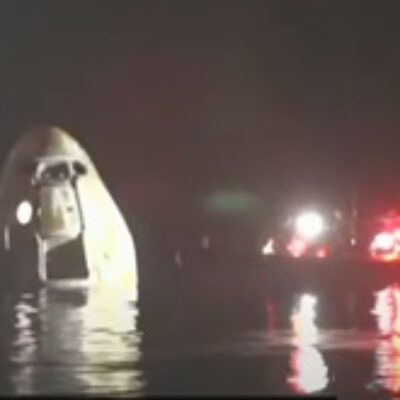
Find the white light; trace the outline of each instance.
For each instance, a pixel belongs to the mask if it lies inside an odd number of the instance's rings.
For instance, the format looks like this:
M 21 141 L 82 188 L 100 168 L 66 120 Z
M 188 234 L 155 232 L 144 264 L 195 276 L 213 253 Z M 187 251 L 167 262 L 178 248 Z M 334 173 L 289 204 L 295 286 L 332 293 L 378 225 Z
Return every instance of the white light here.
M 265 245 L 263 246 L 262 250 L 262 254 L 265 255 L 271 255 L 275 254 L 274 244 L 274 240 L 273 239 L 269 239 Z
M 288 381 L 294 388 L 296 392 L 303 393 L 310 393 L 322 390 L 328 385 L 329 381 L 328 372 L 329 374 L 328 368 L 322 356 L 321 352 L 311 345 L 303 348 L 297 348 L 292 354 L 290 358 L 290 365 L 292 369 L 292 374 L 288 377 Z
M 33 209 L 31 204 L 29 201 L 25 200 L 18 205 L 16 212 L 16 217 L 18 222 L 22 225 L 26 225 L 31 221 L 33 213 Z
M 398 311 L 400 303 L 400 291 L 398 285 L 392 285 L 374 294 L 376 298 L 374 308 L 371 313 L 376 315 L 378 327 L 379 331 L 384 335 L 399 335 L 400 331 L 400 316 Z
M 300 299 L 300 309 L 304 312 L 312 312 L 310 313 L 314 316 L 315 313 L 314 308 L 317 303 L 317 299 L 314 295 L 308 294 L 303 294 Z
M 377 234 L 374 239 L 371 245 L 371 249 L 390 250 L 394 247 L 395 243 L 395 237 L 390 233 L 384 232 L 380 232 L 382 233 Z
M 318 213 L 312 212 L 306 212 L 301 214 L 296 218 L 295 225 L 297 231 L 300 235 L 309 239 L 313 239 L 319 235 L 320 235 L 324 227 L 324 222 L 322 217 Z
M 317 312 L 316 311 L 317 302 L 318 302 L 316 297 L 310 294 L 303 294 L 300 298 L 298 304 L 291 317 L 293 331 L 295 335 L 295 342 L 299 345 L 308 345 L 315 344 L 318 339 L 318 330 L 317 326 L 315 322 Z

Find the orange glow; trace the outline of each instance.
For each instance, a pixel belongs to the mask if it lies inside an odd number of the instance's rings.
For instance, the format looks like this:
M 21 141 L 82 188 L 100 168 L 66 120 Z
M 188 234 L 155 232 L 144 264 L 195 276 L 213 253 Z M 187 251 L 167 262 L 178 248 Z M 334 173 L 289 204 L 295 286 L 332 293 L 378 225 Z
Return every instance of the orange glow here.
M 380 259 L 383 261 L 388 262 L 394 261 L 398 259 L 399 257 L 397 253 L 391 252 L 393 253 L 383 254 Z
M 395 252 L 390 252 L 386 253 L 373 253 L 371 254 L 371 258 L 376 261 L 380 261 L 383 262 L 388 263 L 396 261 L 400 259 L 400 255 Z
M 375 374 L 380 385 L 385 389 L 396 394 L 400 393 L 400 337 L 396 335 L 388 340 L 382 340 L 379 344 L 376 351 L 376 357 Z

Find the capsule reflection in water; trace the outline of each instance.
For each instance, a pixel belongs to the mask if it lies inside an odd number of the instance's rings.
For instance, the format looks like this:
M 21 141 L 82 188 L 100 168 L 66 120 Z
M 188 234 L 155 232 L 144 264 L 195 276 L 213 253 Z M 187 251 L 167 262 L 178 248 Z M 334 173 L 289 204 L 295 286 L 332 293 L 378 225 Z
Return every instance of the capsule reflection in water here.
M 143 382 L 141 374 L 135 366 L 141 356 L 139 348 L 141 337 L 136 328 L 137 310 L 132 304 L 105 296 L 104 292 L 84 289 L 62 290 L 43 289 L 36 307 L 31 308 L 23 301 L 17 307 L 17 316 L 16 337 L 14 341 L 12 360 L 15 365 L 12 378 L 17 395 L 46 395 L 55 393 L 72 395 L 81 394 L 140 394 L 143 388 Z

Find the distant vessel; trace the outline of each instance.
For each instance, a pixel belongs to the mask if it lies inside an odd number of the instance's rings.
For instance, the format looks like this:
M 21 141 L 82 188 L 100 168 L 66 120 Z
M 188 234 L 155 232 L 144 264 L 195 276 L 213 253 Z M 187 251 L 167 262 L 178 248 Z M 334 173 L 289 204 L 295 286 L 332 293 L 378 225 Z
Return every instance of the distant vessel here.
M 137 300 L 138 290 L 136 256 L 134 242 L 128 226 L 87 153 L 74 138 L 59 128 L 48 126 L 32 129 L 18 141 L 7 159 L 0 183 L 0 230 L 2 234 L 1 249 L 6 261 L 5 271 L 12 277 L 12 281 L 33 282 L 56 286 L 86 285 L 115 291 L 119 294 L 127 294 L 130 299 Z

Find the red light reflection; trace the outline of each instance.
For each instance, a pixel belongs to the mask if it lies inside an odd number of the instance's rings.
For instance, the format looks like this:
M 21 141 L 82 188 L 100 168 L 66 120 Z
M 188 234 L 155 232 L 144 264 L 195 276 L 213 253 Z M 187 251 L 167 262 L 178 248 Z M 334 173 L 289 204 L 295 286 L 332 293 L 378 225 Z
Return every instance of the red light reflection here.
M 328 250 L 327 247 L 324 246 L 319 248 L 318 249 L 316 252 L 316 257 L 321 258 L 326 258 L 328 254 Z

